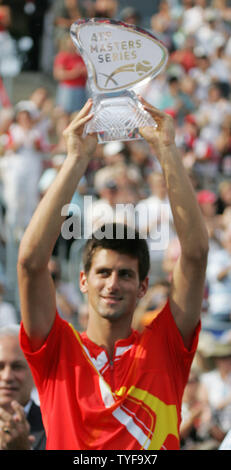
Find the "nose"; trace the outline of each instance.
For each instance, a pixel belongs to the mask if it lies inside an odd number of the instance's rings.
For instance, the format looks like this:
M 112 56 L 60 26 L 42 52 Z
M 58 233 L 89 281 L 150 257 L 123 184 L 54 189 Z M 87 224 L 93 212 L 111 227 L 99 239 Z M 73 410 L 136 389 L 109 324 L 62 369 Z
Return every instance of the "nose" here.
M 107 288 L 109 292 L 116 292 L 118 290 L 119 286 L 119 278 L 118 273 L 113 271 L 109 277 L 108 276 L 107 283 Z

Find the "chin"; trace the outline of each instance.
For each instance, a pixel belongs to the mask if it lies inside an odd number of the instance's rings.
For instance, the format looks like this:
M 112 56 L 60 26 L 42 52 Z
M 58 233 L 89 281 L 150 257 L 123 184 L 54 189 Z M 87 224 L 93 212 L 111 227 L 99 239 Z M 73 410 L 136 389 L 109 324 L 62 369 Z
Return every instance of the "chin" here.
M 100 316 L 103 318 L 108 320 L 112 322 L 117 320 L 124 316 L 124 312 L 119 311 L 115 312 L 117 311 L 111 312 L 112 311 L 108 312 L 108 311 L 106 312 L 102 312 L 101 311 Z

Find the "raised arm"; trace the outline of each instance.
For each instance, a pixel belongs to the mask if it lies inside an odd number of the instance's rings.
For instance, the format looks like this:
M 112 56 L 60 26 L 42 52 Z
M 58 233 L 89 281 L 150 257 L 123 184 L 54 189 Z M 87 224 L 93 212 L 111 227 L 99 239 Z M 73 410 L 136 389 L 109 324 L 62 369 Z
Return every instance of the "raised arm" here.
M 152 107 L 141 98 L 142 103 L 147 111 L 151 114 L 156 121 L 158 125 L 157 129 L 149 128 L 143 128 L 140 131 L 144 138 L 154 147 L 155 153 L 161 165 L 165 178 L 176 230 L 181 246 L 181 254 L 174 268 L 170 298 L 170 302 L 171 310 L 184 341 L 186 348 L 190 346 L 194 330 L 199 321 L 204 290 L 204 284 L 208 250 L 208 233 L 199 207 L 197 202 L 195 193 L 184 167 L 182 161 L 175 144 L 175 132 L 173 119 L 170 116 Z
M 55 292 L 53 281 L 48 270 L 48 264 L 56 241 L 59 235 L 64 218 L 61 214 L 62 207 L 70 202 L 78 184 L 88 165 L 97 143 L 96 136 L 87 136 L 84 140 L 82 136 L 83 128 L 85 123 L 92 118 L 91 109 L 93 101 L 89 100 L 64 132 L 67 145 L 67 156 L 62 167 L 53 183 L 39 204 L 26 230 L 20 245 L 18 260 L 18 279 L 22 319 L 25 330 L 30 339 L 33 350 L 39 348 L 47 337 L 54 321 L 56 309 Z

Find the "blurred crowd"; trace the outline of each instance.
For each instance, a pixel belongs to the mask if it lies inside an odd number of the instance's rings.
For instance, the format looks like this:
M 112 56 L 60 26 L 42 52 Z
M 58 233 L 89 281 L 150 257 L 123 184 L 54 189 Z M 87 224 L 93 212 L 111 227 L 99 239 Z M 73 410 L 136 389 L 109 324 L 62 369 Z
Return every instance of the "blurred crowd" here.
M 75 49 L 69 35 L 70 25 L 81 16 L 117 18 L 129 23 L 144 25 L 168 47 L 169 59 L 166 69 L 154 79 L 139 89 L 139 93 L 151 104 L 171 115 L 175 121 L 177 146 L 194 188 L 209 234 L 210 245 L 202 314 L 202 329 L 197 352 L 183 399 L 181 437 L 182 449 L 218 449 L 231 428 L 231 103 L 231 3 L 227 0 L 161 0 L 149 19 L 142 17 L 142 10 L 129 5 L 120 9 L 120 2 L 115 0 L 97 0 L 17 1 L 21 22 L 17 22 L 17 14 L 11 0 L 0 2 L 0 40 L 2 55 L 9 58 L 10 44 L 12 56 L 20 57 L 20 70 L 28 69 L 51 74 L 54 81 L 54 92 L 50 93 L 42 84 L 28 95 L 26 88 L 24 99 L 12 104 L 1 78 L 4 74 L 0 66 L 0 326 L 20 322 L 20 314 L 16 269 L 18 247 L 23 233 L 39 201 L 54 179 L 66 156 L 66 147 L 62 132 L 88 97 L 87 72 L 84 62 Z M 49 267 L 56 287 L 59 314 L 83 332 L 86 328 L 88 316 L 86 303 L 78 288 L 78 277 L 81 266 L 81 255 L 84 242 L 84 227 L 90 223 L 93 228 L 110 218 L 136 224 L 149 243 L 151 256 L 150 289 L 138 306 L 134 318 L 134 327 L 141 331 L 159 312 L 168 295 L 173 267 L 180 253 L 180 247 L 176 234 L 164 179 L 158 162 L 149 146 L 143 140 L 125 142 L 110 142 L 99 146 L 74 195 L 71 206 L 65 215 L 66 236 L 59 235 Z M 19 48 L 20 38 L 32 39 L 31 47 Z

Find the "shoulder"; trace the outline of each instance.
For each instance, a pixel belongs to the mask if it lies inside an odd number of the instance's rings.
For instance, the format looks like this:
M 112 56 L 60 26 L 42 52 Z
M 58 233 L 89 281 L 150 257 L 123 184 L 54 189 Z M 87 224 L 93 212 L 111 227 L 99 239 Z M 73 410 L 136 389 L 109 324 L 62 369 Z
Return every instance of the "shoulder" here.
M 46 350 L 50 350 L 54 348 L 55 344 L 57 346 L 62 340 L 62 338 L 73 335 L 70 326 L 67 321 L 62 319 L 57 311 L 52 327 L 48 335 L 44 340 L 43 343 L 39 349 L 34 350 L 29 336 L 27 334 L 24 327 L 23 322 L 21 322 L 20 327 L 20 344 L 22 349 L 24 353 L 27 357 L 38 357 L 45 354 Z

